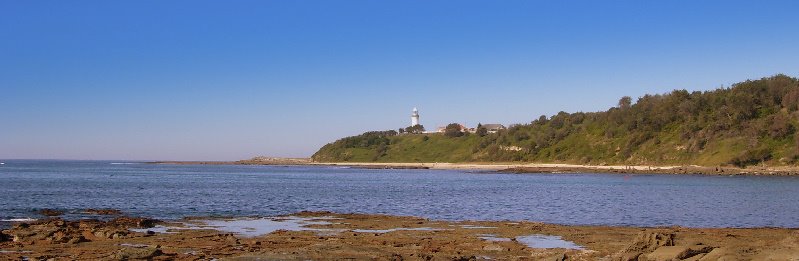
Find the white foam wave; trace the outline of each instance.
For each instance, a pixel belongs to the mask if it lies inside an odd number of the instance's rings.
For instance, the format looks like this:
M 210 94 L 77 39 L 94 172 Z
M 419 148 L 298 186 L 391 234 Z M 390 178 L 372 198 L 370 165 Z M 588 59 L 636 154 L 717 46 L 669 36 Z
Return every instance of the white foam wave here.
M 0 222 L 29 222 L 36 221 L 36 219 L 28 218 L 13 218 L 11 219 L 1 219 Z

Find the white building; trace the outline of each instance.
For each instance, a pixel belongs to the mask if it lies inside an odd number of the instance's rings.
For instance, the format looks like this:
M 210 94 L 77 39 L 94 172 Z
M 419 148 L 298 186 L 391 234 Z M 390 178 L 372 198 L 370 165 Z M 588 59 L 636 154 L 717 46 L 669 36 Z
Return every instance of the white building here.
M 490 133 L 496 133 L 501 130 L 505 130 L 506 128 L 504 125 L 500 124 L 483 124 L 482 127 L 486 128 L 487 132 Z
M 411 125 L 409 126 L 414 126 L 419 125 L 419 115 L 418 111 L 416 107 L 414 107 L 412 112 L 411 119 Z

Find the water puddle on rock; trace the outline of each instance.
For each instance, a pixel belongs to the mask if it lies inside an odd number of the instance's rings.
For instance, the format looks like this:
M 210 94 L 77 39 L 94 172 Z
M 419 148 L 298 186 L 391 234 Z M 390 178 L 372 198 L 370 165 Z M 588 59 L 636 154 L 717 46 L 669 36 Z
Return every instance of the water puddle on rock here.
M 585 248 L 570 241 L 563 240 L 560 236 L 545 235 L 535 234 L 536 235 L 522 236 L 516 237 L 517 241 L 531 248 L 558 248 L 580 250 L 585 250 Z
M 462 228 L 467 229 L 493 229 L 498 227 L 487 226 L 471 225 L 458 225 Z M 454 226 L 453 224 L 452 226 Z
M 385 233 L 404 230 L 405 231 L 433 231 L 442 230 L 440 229 L 433 228 L 427 227 L 421 227 L 417 228 L 402 228 L 380 229 L 353 229 L 352 232 L 361 233 Z
M 301 217 L 290 216 L 286 217 L 245 218 L 225 219 L 201 219 L 182 222 L 180 226 L 164 226 L 160 225 L 152 228 L 142 229 L 130 229 L 131 231 L 145 233 L 149 231 L 156 233 L 177 233 L 178 230 L 201 229 L 209 229 L 232 233 L 246 237 L 255 237 L 265 235 L 279 230 L 294 231 L 314 231 L 317 235 L 324 236 L 328 236 L 347 231 L 359 233 L 375 233 L 380 234 L 398 231 L 436 231 L 445 229 L 427 227 L 409 228 L 371 229 L 331 229 L 308 227 L 315 225 L 328 225 L 337 224 L 330 221 L 340 218 L 328 217 L 317 217 L 307 218 Z M 483 227 L 469 227 L 472 228 L 485 228 Z
M 322 217 L 306 218 L 290 216 L 288 217 L 243 218 L 229 219 L 221 219 L 193 220 L 188 222 L 184 222 L 179 226 L 156 226 L 152 228 L 142 229 L 130 229 L 131 231 L 145 233 L 149 231 L 157 233 L 173 233 L 177 230 L 202 229 L 209 229 L 232 233 L 246 237 L 255 237 L 271 233 L 279 230 L 296 231 L 315 231 L 321 234 L 326 234 L 342 232 L 344 230 L 338 229 L 330 229 L 310 228 L 305 226 L 314 225 L 327 225 L 334 224 L 326 220 L 337 219 L 330 217 Z
M 333 218 L 306 218 L 289 216 L 291 217 L 269 218 L 264 218 L 217 220 L 199 220 L 200 224 L 199 227 L 209 228 L 213 229 L 238 234 L 247 237 L 253 237 L 268 234 L 279 230 L 296 231 L 310 231 L 329 232 L 333 230 L 329 229 L 308 228 L 309 225 L 329 225 L 333 223 L 325 220 Z
M 151 245 L 143 244 L 138 244 L 126 243 L 122 243 L 118 245 L 121 246 L 125 247 L 140 248 L 146 248 L 150 246 Z
M 489 241 L 496 242 L 504 242 L 511 241 L 511 239 L 509 238 L 497 237 L 496 235 L 490 234 L 478 234 L 478 238 Z
M 129 230 L 134 232 L 147 233 L 151 232 L 155 233 L 164 234 L 174 234 L 178 233 L 177 230 L 190 230 L 209 229 L 213 228 L 202 227 L 187 223 L 181 223 L 182 226 L 169 226 L 157 225 L 153 227 L 149 228 L 130 228 Z
M 4 254 L 21 253 L 32 253 L 32 251 L 20 250 L 0 250 L 0 254 Z

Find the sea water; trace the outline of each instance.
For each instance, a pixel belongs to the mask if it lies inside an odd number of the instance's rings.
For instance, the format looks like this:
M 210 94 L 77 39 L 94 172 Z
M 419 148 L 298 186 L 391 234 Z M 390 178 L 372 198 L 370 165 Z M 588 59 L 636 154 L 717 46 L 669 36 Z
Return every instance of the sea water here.
M 41 218 L 35 210 L 46 208 L 63 210 L 66 218 L 86 217 L 81 211 L 88 208 L 110 208 L 122 210 L 125 214 L 163 219 L 177 219 L 187 216 L 272 216 L 289 214 L 304 210 L 346 213 L 373 213 L 416 216 L 440 220 L 523 220 L 562 224 L 585 225 L 722 227 L 799 227 L 799 177 L 669 175 L 571 174 L 503 174 L 455 170 L 381 170 L 318 166 L 165 165 L 117 161 L 67 161 L 3 160 L 6 164 L 0 166 L 0 219 L 5 221 Z

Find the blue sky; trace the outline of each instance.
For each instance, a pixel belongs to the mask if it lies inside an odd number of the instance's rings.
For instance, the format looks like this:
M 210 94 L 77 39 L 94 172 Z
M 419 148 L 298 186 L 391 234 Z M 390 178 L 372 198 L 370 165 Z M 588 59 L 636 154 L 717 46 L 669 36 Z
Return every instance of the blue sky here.
M 394 129 L 408 125 L 411 108 L 419 107 L 422 124 L 429 129 L 451 122 L 516 124 L 561 111 L 598 111 L 614 105 L 622 95 L 637 97 L 647 93 L 664 93 L 674 89 L 707 90 L 745 80 L 781 73 L 799 76 L 799 22 L 796 18 L 797 1 L 0 1 L 0 158 L 117 159 L 140 160 L 233 160 L 259 155 L 282 156 L 309 156 L 320 146 L 341 137 L 372 130 Z

